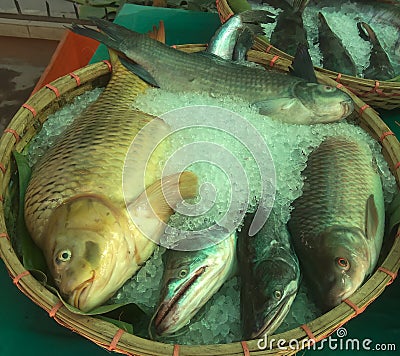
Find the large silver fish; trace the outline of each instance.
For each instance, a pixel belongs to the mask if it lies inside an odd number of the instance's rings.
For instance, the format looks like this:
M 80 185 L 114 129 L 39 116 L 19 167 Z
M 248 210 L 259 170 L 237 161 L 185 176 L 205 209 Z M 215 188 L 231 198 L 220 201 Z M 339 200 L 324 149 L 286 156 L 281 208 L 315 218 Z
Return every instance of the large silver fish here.
M 245 66 L 213 56 L 195 53 L 191 54 L 176 50 L 138 33 L 112 23 L 98 19 L 92 20 L 104 33 L 76 25 L 72 26 L 74 32 L 93 38 L 112 48 L 116 49 L 141 66 L 141 73 L 147 72 L 147 82 L 156 83 L 159 87 L 175 92 L 200 92 L 215 96 L 231 96 L 240 98 L 259 108 L 261 114 L 270 115 L 274 119 L 290 123 L 309 124 L 336 121 L 348 116 L 353 110 L 353 105 L 351 99 L 348 95 L 334 87 L 312 83 L 308 83 L 302 79 L 287 75 L 283 73 Z
M 274 22 L 275 20 L 271 12 L 260 10 L 249 10 L 233 16 L 221 26 L 218 29 L 211 39 L 207 48 L 207 52 L 214 54 L 226 60 L 244 60 L 244 49 L 250 49 L 255 35 L 263 34 L 263 30 L 260 24 L 265 23 Z
M 163 278 L 163 285 L 159 305 L 153 318 L 156 332 L 160 335 L 165 335 L 174 333 L 189 323 L 191 319 L 204 305 L 236 271 L 236 231 L 217 244 L 202 250 L 194 251 L 183 251 L 169 250 L 163 255 L 165 267 Z
M 312 285 L 318 303 L 326 310 L 334 307 L 355 292 L 375 267 L 381 248 L 384 229 L 384 203 L 381 182 L 371 150 L 367 144 L 343 137 L 333 137 L 325 140 L 310 156 L 303 174 L 305 178 L 302 196 L 293 203 L 294 208 L 288 225 L 293 239 L 293 243 L 301 264 L 303 273 Z
M 249 237 L 250 216 L 246 218 L 244 227 L 240 234 L 238 244 L 238 252 L 239 270 L 241 278 L 241 320 L 244 339 L 252 339 L 264 334 L 270 335 L 277 329 L 287 315 L 297 293 L 300 279 L 300 270 L 298 260 L 290 243 L 290 237 L 285 227 L 279 234 L 271 233 L 272 230 L 268 228 L 270 224 L 277 224 L 272 212 L 265 226 L 254 236 Z

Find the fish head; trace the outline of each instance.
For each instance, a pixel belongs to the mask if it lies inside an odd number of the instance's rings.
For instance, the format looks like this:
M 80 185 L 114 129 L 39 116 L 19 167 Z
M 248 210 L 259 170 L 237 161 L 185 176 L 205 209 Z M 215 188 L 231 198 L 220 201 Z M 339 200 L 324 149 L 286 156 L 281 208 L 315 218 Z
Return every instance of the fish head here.
M 296 84 L 294 88 L 294 95 L 302 104 L 307 109 L 308 119 L 310 124 L 325 123 L 336 121 L 343 119 L 350 115 L 354 109 L 353 101 L 349 95 L 335 87 L 326 85 L 301 81 Z
M 86 312 L 100 305 L 110 298 L 122 284 L 125 273 L 124 269 L 128 269 L 126 257 L 129 253 L 123 240 L 124 234 L 115 211 L 94 198 L 90 197 L 83 197 L 66 202 L 56 208 L 49 219 L 48 226 L 44 233 L 47 243 L 44 251 L 49 269 L 58 288 L 63 298 L 74 307 Z
M 177 251 L 171 250 L 166 252 L 163 257 L 165 266 L 162 288 L 159 305 L 153 317 L 155 330 L 160 335 L 169 335 L 174 333 L 189 323 L 191 319 L 233 273 L 235 267 L 236 255 L 235 249 L 236 243 L 236 236 L 233 234 L 218 244 L 199 251 Z
M 272 248 L 276 250 L 269 254 L 269 258 L 258 262 L 254 268 L 253 279 L 253 287 L 250 293 L 252 295 L 246 295 L 246 302 L 241 306 L 242 310 L 241 314 L 244 337 L 250 339 L 272 334 L 279 326 L 288 313 L 298 290 L 300 275 L 299 263 L 295 254 L 289 252 L 286 248 L 276 247 Z
M 358 228 L 337 227 L 337 226 L 326 229 L 318 238 L 319 242 L 318 253 L 310 254 L 314 257 L 307 259 L 305 264 L 303 260 L 303 269 L 306 276 L 314 287 L 315 294 L 317 302 L 324 311 L 328 311 L 338 305 L 345 299 L 352 295 L 362 284 L 370 268 L 370 255 L 367 241 L 364 233 Z

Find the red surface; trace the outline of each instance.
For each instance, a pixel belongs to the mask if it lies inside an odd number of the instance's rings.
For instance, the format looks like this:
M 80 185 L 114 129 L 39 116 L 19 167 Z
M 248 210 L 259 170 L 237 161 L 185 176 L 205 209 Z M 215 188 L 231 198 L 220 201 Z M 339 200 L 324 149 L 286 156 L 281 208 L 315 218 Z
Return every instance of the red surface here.
M 48 65 L 35 87 L 32 93 L 33 94 L 47 84 L 56 79 L 82 67 L 87 65 L 97 48 L 98 42 L 92 39 L 75 34 L 70 31 L 66 31 L 64 36 L 58 45 Z

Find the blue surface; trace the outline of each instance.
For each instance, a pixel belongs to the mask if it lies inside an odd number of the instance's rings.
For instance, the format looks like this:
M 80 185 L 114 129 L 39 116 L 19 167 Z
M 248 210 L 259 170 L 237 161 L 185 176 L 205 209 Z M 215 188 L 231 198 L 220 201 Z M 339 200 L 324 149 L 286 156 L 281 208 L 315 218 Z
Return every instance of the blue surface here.
M 56 356 L 85 355 L 102 356 L 110 354 L 93 343 L 59 325 L 43 310 L 37 306 L 21 293 L 13 284 L 6 271 L 3 262 L 0 262 L 0 282 L 1 286 L 0 302 L 3 307 L 0 308 L 0 356 L 20 356 L 24 355 L 39 356 L 58 355 Z M 396 344 L 397 351 L 374 352 L 370 351 L 345 351 L 331 350 L 327 344 L 322 351 L 305 351 L 306 354 L 334 355 L 339 353 L 363 355 L 380 354 L 400 354 L 400 309 L 398 305 L 400 298 L 400 281 L 396 280 L 365 312 L 345 325 L 348 333 L 346 339 L 357 338 L 361 343 L 363 339 L 368 338 L 372 340 L 370 346 L 374 348 L 377 343 Z M 153 24 L 157 24 L 160 19 L 164 19 L 166 26 L 167 40 L 168 44 L 195 43 L 206 43 L 220 22 L 215 14 L 189 12 L 181 10 L 158 9 L 131 5 L 124 7 L 117 18 L 116 22 L 140 32 L 145 32 L 151 30 Z M 391 129 L 400 137 L 400 126 L 394 122 L 400 120 L 400 110 L 383 113 L 383 117 Z M 100 48 L 94 61 L 105 58 L 106 50 Z M 304 354 L 303 350 L 300 355 Z
M 166 44 L 170 45 L 207 43 L 221 23 L 217 14 L 213 13 L 189 11 L 178 9 L 171 9 L 125 4 L 118 14 L 114 22 L 118 24 L 140 33 L 145 33 L 152 30 L 154 24 L 157 28 L 160 20 L 163 20 L 166 30 Z M 93 57 L 90 63 L 94 63 L 108 58 L 108 51 L 104 45 L 100 45 Z

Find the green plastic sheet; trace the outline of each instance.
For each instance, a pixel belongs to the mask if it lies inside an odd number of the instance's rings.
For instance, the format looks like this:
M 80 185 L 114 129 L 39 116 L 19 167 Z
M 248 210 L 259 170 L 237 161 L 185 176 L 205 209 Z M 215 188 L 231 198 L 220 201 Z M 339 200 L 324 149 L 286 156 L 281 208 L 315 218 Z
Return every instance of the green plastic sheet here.
M 71 331 L 59 325 L 42 309 L 37 306 L 20 292 L 13 284 L 7 273 L 3 262 L 0 262 L 0 283 L 1 287 L 0 298 L 1 305 L 0 312 L 0 356 L 61 356 L 80 355 L 103 356 L 110 355 L 110 353 Z M 322 350 L 311 350 L 301 351 L 299 355 L 308 354 L 335 355 L 339 354 L 358 355 L 396 355 L 400 353 L 400 282 L 397 278 L 393 284 L 389 286 L 379 298 L 369 306 L 365 312 L 353 319 L 344 326 L 347 336 L 339 337 L 335 334 L 330 338 L 337 338 L 330 345 L 325 343 Z M 172 9 L 164 9 L 138 6 L 134 5 L 125 5 L 116 18 L 116 22 L 140 32 L 150 31 L 155 24 L 162 18 L 166 24 L 167 44 L 206 43 L 219 25 L 219 20 L 217 14 L 203 13 Z M 400 127 L 396 122 L 400 122 L 400 110 L 382 112 L 382 116 L 393 132 L 400 138 Z M 358 339 L 361 350 L 344 350 L 348 339 Z M 107 58 L 106 48 L 100 46 L 92 61 L 94 62 Z M 397 351 L 376 351 L 377 346 L 392 347 L 393 343 Z M 366 343 L 372 350 L 362 350 L 362 342 L 367 339 L 372 341 Z M 347 342 L 349 348 L 357 343 Z M 316 348 L 322 347 L 318 343 Z

